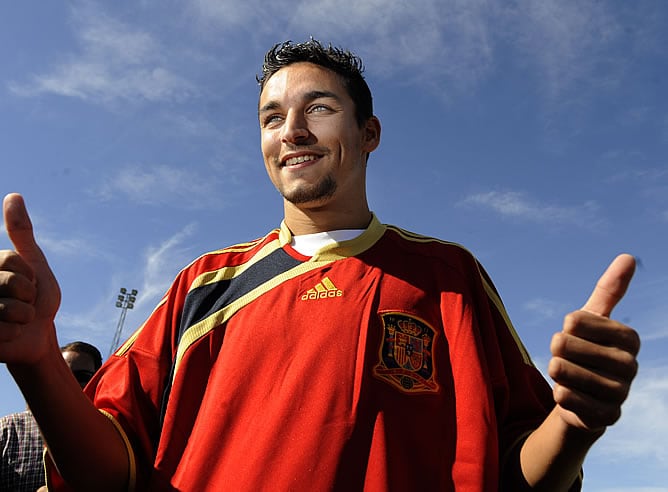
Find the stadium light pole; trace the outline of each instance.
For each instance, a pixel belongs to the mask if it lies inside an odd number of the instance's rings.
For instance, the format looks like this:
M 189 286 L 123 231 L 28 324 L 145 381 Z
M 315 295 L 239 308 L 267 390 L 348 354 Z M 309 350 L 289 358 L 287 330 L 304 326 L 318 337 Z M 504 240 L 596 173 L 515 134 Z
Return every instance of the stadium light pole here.
M 128 309 L 133 309 L 138 292 L 135 288 L 129 291 L 124 287 L 120 289 L 120 294 L 117 296 L 116 307 L 121 308 L 121 312 L 114 336 L 108 357 L 110 357 L 114 353 L 118 346 L 120 341 L 123 326 Z

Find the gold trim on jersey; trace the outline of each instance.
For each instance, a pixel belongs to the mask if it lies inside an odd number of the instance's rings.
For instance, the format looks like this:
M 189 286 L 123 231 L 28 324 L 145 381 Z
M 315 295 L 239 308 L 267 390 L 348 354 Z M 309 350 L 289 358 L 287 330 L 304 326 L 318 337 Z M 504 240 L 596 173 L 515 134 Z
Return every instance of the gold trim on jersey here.
M 136 460 L 134 451 L 126 434 L 119 422 L 108 412 L 99 408 L 98 411 L 110 420 L 121 437 L 128 453 L 128 463 L 129 467 L 128 472 L 128 492 L 132 492 L 135 490 L 137 477 L 136 476 Z

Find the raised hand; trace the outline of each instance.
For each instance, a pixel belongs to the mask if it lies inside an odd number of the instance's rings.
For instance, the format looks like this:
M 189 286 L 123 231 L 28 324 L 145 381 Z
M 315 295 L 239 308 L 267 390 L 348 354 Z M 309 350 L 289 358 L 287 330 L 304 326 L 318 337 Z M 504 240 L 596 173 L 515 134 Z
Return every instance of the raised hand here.
M 638 367 L 636 357 L 640 347 L 640 340 L 636 331 L 625 325 L 610 318 L 612 310 L 624 295 L 635 270 L 635 260 L 631 255 L 623 254 L 616 258 L 601 277 L 585 305 L 579 310 L 568 314 L 565 318 L 562 331 L 553 336 L 551 344 L 552 358 L 547 371 L 556 383 L 553 392 L 559 416 L 570 426 L 591 431 L 601 431 L 618 420 L 621 414 L 621 405 L 626 398 Z
M 4 220 L 7 232 L 15 250 L 0 250 L 0 362 L 19 365 L 35 363 L 50 349 L 57 345 L 53 323 L 61 298 L 59 286 L 41 250 L 35 241 L 31 222 L 20 194 L 10 194 L 5 197 L 3 204 Z

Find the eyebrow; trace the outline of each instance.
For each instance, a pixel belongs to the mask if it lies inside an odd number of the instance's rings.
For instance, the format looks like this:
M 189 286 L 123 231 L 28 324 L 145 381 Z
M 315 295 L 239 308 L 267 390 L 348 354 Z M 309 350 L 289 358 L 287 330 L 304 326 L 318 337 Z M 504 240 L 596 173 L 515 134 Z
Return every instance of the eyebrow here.
M 340 97 L 336 94 L 332 92 L 328 91 L 324 91 L 314 90 L 315 91 L 310 91 L 304 94 L 303 99 L 306 103 L 317 99 L 324 98 L 331 98 L 340 101 Z M 270 101 L 258 109 L 258 113 L 262 114 L 261 113 L 274 110 L 280 107 L 280 103 L 277 101 Z

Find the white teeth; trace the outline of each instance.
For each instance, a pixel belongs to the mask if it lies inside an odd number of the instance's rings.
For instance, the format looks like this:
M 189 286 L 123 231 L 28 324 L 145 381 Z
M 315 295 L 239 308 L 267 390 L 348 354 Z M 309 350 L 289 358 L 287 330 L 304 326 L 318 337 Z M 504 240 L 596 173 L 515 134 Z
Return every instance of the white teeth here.
M 312 155 L 304 155 L 302 156 L 294 157 L 289 159 L 285 161 L 285 165 L 290 166 L 294 165 L 308 161 L 316 160 L 318 156 Z

